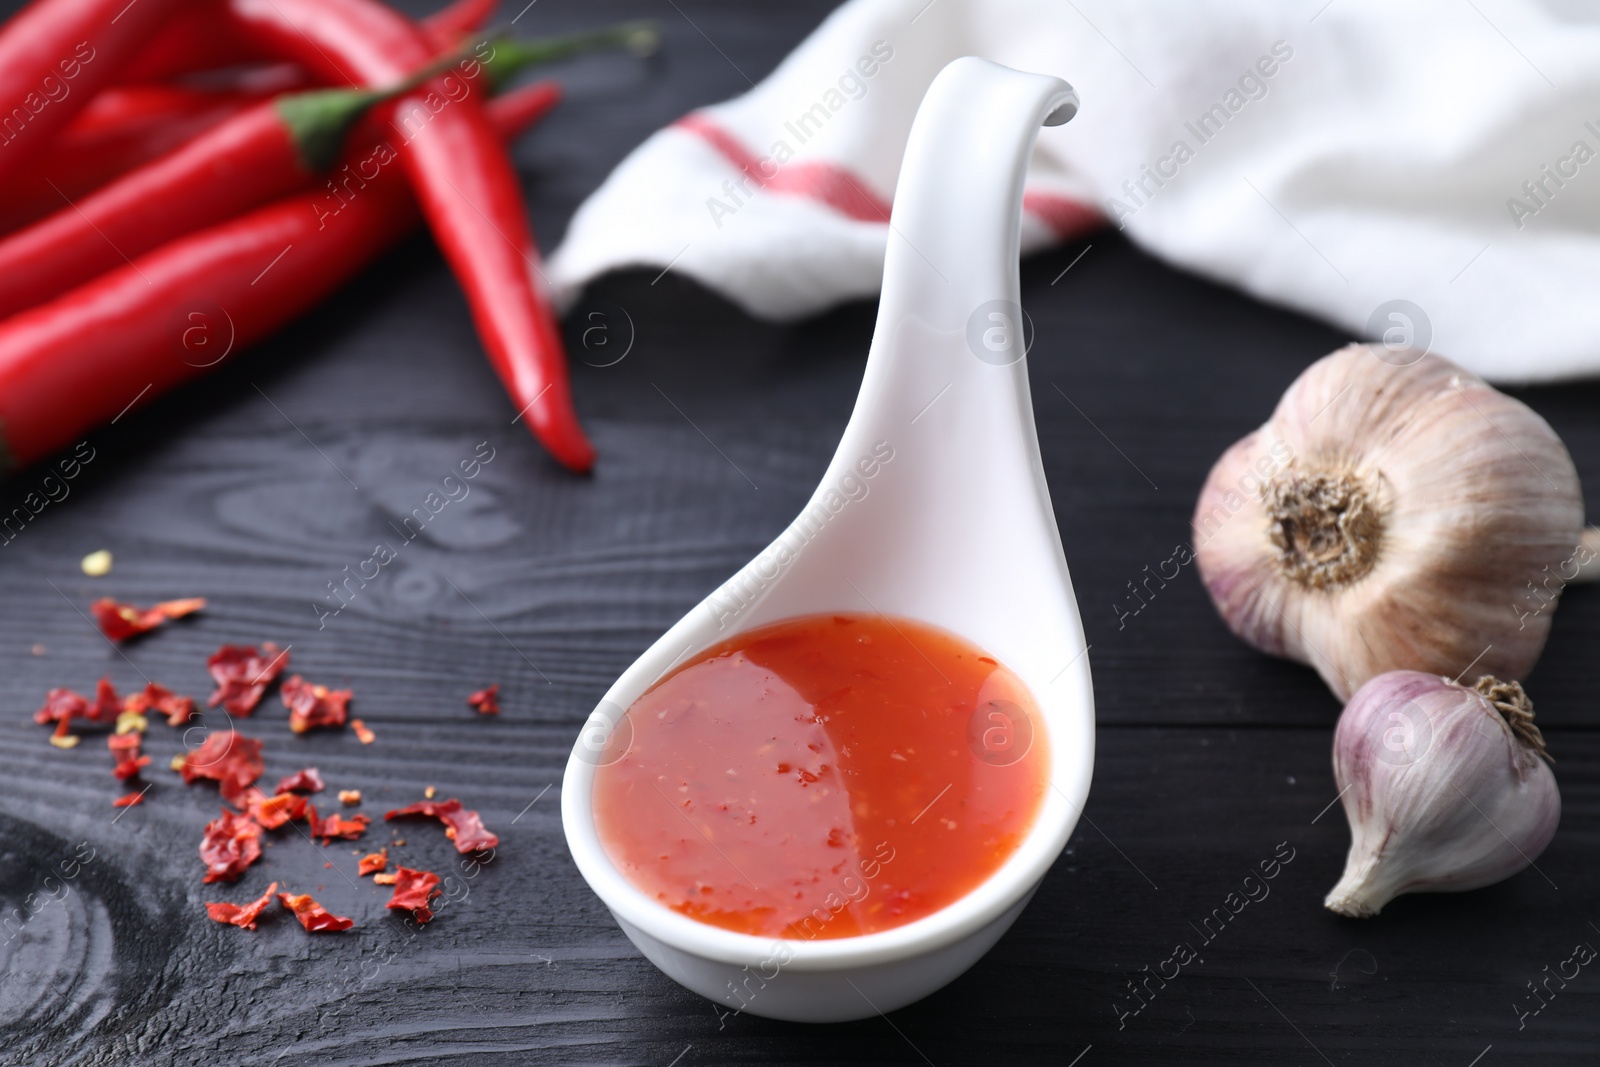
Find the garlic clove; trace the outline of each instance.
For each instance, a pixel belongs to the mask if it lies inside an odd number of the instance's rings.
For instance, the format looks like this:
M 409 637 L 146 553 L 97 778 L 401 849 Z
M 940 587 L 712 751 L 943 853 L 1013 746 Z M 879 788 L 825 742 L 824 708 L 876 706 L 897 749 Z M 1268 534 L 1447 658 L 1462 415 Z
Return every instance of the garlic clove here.
M 1230 629 L 1256 648 L 1312 665 L 1342 700 L 1377 674 L 1408 667 L 1452 676 L 1469 665 L 1503 678 L 1524 678 L 1543 650 L 1556 600 L 1578 558 L 1583 512 L 1577 473 L 1559 437 L 1537 413 L 1435 354 L 1399 366 L 1382 346 L 1351 345 L 1313 364 L 1289 387 L 1268 423 L 1230 448 L 1213 468 L 1198 501 L 1192 529 L 1201 579 Z
M 1529 701 L 1520 685 L 1483 676 L 1472 688 L 1417 671 L 1393 671 L 1369 680 L 1342 712 L 1334 735 L 1333 771 L 1353 838 L 1344 874 L 1324 901 L 1329 910 L 1351 917 L 1371 917 L 1398 894 L 1423 891 L 1465 891 L 1498 882 L 1532 864 L 1550 841 L 1560 818 L 1560 796 Z

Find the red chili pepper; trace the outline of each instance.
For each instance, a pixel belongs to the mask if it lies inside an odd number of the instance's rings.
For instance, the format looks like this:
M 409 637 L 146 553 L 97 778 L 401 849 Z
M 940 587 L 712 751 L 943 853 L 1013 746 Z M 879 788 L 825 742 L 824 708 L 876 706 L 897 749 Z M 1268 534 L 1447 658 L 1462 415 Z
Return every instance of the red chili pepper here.
M 237 66 L 259 61 L 265 58 L 258 44 L 231 19 L 219 3 L 209 2 L 188 5 L 177 17 L 169 19 L 152 38 L 139 49 L 122 72 L 120 80 L 127 82 L 157 82 L 200 71 Z
M 306 187 L 335 162 L 351 124 L 387 94 L 372 90 L 321 90 L 264 101 L 212 128 L 168 155 L 139 168 L 22 231 L 0 240 L 0 318 L 40 303 L 186 233 L 224 221 L 254 207 Z M 616 41 L 616 30 L 498 46 L 493 64 L 478 64 L 496 84 L 530 63 L 548 61 Z M 361 140 L 375 139 L 384 132 L 373 122 L 362 127 Z M 346 180 L 361 180 L 346 164 Z
M 486 110 L 504 140 L 510 140 L 519 132 L 529 128 L 561 102 L 563 91 L 560 83 L 553 81 L 540 81 L 508 91 L 490 100 Z
M 263 94 L 251 92 L 214 91 L 164 86 L 111 87 L 97 96 L 23 171 L 0 179 L 0 232 L 10 231 L 60 210 L 67 201 L 76 200 L 120 175 L 179 147 L 186 141 L 258 102 Z
M 517 408 L 516 421 L 526 418 L 532 430 L 558 460 L 576 472 L 591 469 L 595 455 L 573 409 L 562 338 L 547 301 L 519 180 L 478 99 L 446 76 L 394 104 L 396 129 L 411 134 L 399 156 L 441 250 L 462 283 L 483 345 Z M 403 16 L 373 0 L 230 0 L 229 11 L 283 58 L 294 59 L 326 78 L 352 78 L 366 86 L 389 84 L 428 64 L 432 52 L 422 32 Z
M 0 469 L 32 462 L 81 438 L 83 431 L 110 420 L 136 402 L 144 402 L 216 365 L 230 349 L 258 340 L 324 298 L 415 224 L 418 215 L 401 174 L 384 168 L 324 226 L 318 221 L 326 194 L 304 194 L 182 238 L 52 301 L 0 322 Z M 541 83 L 496 99 L 489 107 L 504 137 L 520 131 L 501 115 L 531 122 L 559 100 L 559 89 Z M 347 158 L 370 157 L 370 150 Z
M 222 3 L 195 5 L 169 22 L 140 50 L 122 74 L 122 80 L 156 82 L 184 75 L 254 63 L 273 58 L 261 45 L 260 40 L 231 17 Z M 462 37 L 487 23 L 499 0 L 458 0 L 419 21 L 429 38 L 442 48 L 454 47 Z
M 44 301 L 187 232 L 229 219 L 242 211 L 299 190 L 332 162 L 345 129 L 376 97 L 350 91 L 324 90 L 261 103 L 222 123 L 173 152 L 133 172 L 0 243 L 0 318 Z
M 20 172 L 96 93 L 111 82 L 163 24 L 189 3 L 185 0 L 59 0 L 37 0 L 0 29 L 0 175 Z
M 77 136 L 142 133 L 158 130 L 197 112 L 208 112 L 224 105 L 239 109 L 281 92 L 293 91 L 297 86 L 293 83 L 274 82 L 248 88 L 209 86 L 203 88 L 168 84 L 111 86 L 96 95 L 58 136 L 58 141 Z M 283 69 L 298 69 L 285 65 Z
M 444 41 L 448 47 L 487 24 L 497 7 L 500 0 L 456 0 L 456 2 L 427 17 L 422 18 L 419 23 L 430 38 L 437 43 Z

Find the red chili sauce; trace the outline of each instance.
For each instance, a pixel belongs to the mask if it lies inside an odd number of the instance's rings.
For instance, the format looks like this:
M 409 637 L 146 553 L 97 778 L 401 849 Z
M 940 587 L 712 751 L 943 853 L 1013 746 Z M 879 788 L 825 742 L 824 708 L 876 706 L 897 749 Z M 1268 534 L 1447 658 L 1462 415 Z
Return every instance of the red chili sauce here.
M 801 939 L 838 938 L 885 930 L 923 918 L 970 892 L 1001 866 L 1023 840 L 1049 787 L 1049 760 L 1043 723 L 1028 690 L 1009 670 L 961 638 L 921 623 L 885 616 L 824 614 L 793 619 L 748 632 L 706 650 L 640 696 L 612 733 L 597 770 L 592 801 L 597 829 L 611 862 L 638 888 L 681 914 L 718 927 L 756 935 Z

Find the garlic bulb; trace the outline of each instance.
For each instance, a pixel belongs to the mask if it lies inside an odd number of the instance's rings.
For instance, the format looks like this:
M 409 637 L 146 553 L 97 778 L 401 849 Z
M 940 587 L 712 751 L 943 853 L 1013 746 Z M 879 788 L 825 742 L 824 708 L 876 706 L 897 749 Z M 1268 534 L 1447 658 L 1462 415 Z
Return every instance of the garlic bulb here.
M 1215 465 L 1201 493 L 1192 525 L 1200 575 L 1229 628 L 1257 648 L 1313 665 L 1341 700 L 1385 670 L 1418 669 L 1453 677 L 1470 669 L 1511 679 L 1524 678 L 1543 649 L 1559 590 L 1577 575 L 1582 528 L 1582 495 L 1571 459 L 1556 433 L 1533 411 L 1435 354 L 1404 363 L 1383 346 L 1351 345 L 1314 363 L 1290 386 L 1267 424 L 1231 447 Z
M 1373 916 L 1391 899 L 1406 892 L 1467 890 L 1495 883 L 1533 863 L 1554 835 L 1560 813 L 1560 795 L 1528 700 L 1520 685 L 1485 676 L 1470 688 L 1430 674 L 1396 670 L 1368 681 L 1344 709 L 1336 729 L 1333 754 L 1334 772 L 1353 837 L 1344 875 L 1325 899 L 1327 908 L 1352 918 Z

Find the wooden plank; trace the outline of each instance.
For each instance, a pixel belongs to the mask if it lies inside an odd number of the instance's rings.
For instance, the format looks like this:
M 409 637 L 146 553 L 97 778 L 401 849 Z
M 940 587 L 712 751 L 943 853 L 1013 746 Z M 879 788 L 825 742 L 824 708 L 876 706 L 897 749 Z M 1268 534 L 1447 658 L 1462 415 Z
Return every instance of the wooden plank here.
M 523 719 L 380 724 L 378 741 L 364 747 L 347 733 L 290 737 L 279 711 L 263 710 L 244 729 L 267 740 L 268 779 L 310 763 L 320 766 L 331 790 L 361 788 L 366 813 L 418 799 L 426 783 L 479 809 L 503 842 L 492 865 L 468 866 L 429 821 L 379 824 L 364 841 L 320 849 L 292 828 L 270 833 L 265 856 L 236 887 L 200 885 L 199 828 L 219 807 L 213 787 L 155 771 L 146 803 L 115 818 L 107 759 L 97 751 L 58 752 L 39 743 L 37 727 L 6 724 L 0 742 L 14 755 L 0 831 L 6 846 L 0 889 L 8 901 L 57 893 L 5 946 L 0 1016 L 16 1059 L 151 1055 L 187 1049 L 177 1062 L 247 1048 L 260 1064 L 453 1062 L 492 1052 L 516 1062 L 666 1062 L 692 1044 L 686 1063 L 919 1062 L 912 1044 L 936 1063 L 1065 1061 L 1089 1044 L 1104 1063 L 1321 1062 L 1402 1063 L 1465 1063 L 1485 1047 L 1574 1064 L 1599 1036 L 1600 987 L 1577 978 L 1519 1031 L 1513 1004 L 1531 1007 L 1526 987 L 1597 935 L 1589 925 L 1591 830 L 1600 791 L 1600 739 L 1585 731 L 1551 731 L 1567 807 L 1564 829 L 1534 869 L 1480 893 L 1401 898 L 1372 921 L 1342 920 L 1321 909 L 1321 897 L 1338 877 L 1348 839 L 1328 765 L 1328 732 L 1309 728 L 1103 728 L 1092 800 L 1070 846 L 1013 932 L 958 983 L 893 1017 L 838 1027 L 801 1027 L 718 1013 L 640 959 L 569 865 L 559 823 L 559 779 L 572 731 Z M 394 859 L 447 874 L 448 905 L 416 937 L 381 907 L 389 893 L 354 876 L 355 853 L 401 837 Z M 273 880 L 310 893 L 359 924 L 346 934 L 311 937 L 278 912 L 253 933 L 206 922 L 202 901 L 250 899 Z M 1134 998 L 1126 985 L 1161 971 L 1178 943 L 1192 946 L 1200 960 Z M 64 892 L 44 880 L 83 843 L 94 851 Z M 183 745 L 179 733 L 157 725 L 150 734 L 158 765 Z M 1276 877 L 1244 883 L 1276 856 Z

